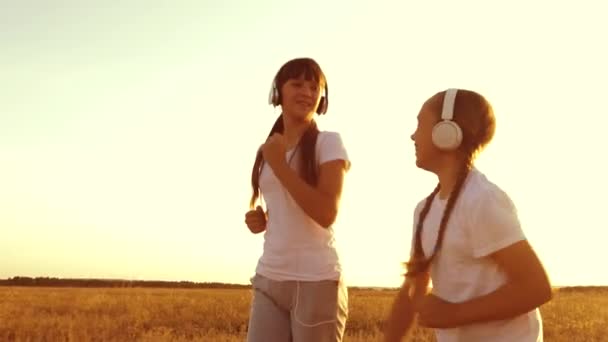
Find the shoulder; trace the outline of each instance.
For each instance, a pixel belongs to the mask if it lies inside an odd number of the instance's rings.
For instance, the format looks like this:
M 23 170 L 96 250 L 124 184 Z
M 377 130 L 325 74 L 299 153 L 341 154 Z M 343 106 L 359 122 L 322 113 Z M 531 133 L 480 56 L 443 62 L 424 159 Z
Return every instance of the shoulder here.
M 322 145 L 330 143 L 339 143 L 343 146 L 343 140 L 342 136 L 339 132 L 335 131 L 329 131 L 323 130 L 325 131 L 319 131 L 319 133 L 317 139 L 317 146 Z
M 340 159 L 346 161 L 347 169 L 350 168 L 350 159 L 341 134 L 335 131 L 320 131 L 317 138 L 316 149 L 318 163 L 321 164 L 330 161 Z
M 466 209 L 467 221 L 467 228 L 470 234 L 474 257 L 480 257 L 488 255 L 513 243 L 522 240 L 526 238 L 521 226 L 515 205 L 508 194 L 504 190 L 481 173 L 472 174 L 469 190 L 471 195 L 466 198 L 469 205 Z
M 426 197 L 419 201 L 415 207 L 414 212 L 415 220 L 418 218 L 427 200 L 427 198 Z
M 482 214 L 486 215 L 494 213 L 509 213 L 516 216 L 517 211 L 516 207 L 511 198 L 505 190 L 491 180 L 483 173 L 477 169 L 473 169 L 469 179 L 467 180 L 468 184 L 465 190 L 465 203 L 467 206 L 467 210 L 471 215 L 476 216 Z
M 424 198 L 420 200 L 419 200 L 414 209 L 412 223 L 413 221 L 413 227 L 415 231 L 418 222 L 420 218 L 421 213 L 426 204 L 428 196 Z

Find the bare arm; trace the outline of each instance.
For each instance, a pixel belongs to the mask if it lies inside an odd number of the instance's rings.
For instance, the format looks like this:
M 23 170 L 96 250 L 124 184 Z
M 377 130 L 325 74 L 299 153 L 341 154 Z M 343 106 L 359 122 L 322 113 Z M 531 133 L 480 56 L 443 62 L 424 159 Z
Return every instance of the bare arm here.
M 484 296 L 459 304 L 457 310 L 460 325 L 483 321 L 507 319 L 531 311 L 552 299 L 552 291 L 549 279 L 539 259 L 527 241 L 523 240 L 496 252 L 490 256 L 506 273 L 508 278 L 507 283 L 495 291 Z
M 344 160 L 333 160 L 320 165 L 318 184 L 316 188 L 309 185 L 286 163 L 281 163 L 273 170 L 276 176 L 292 197 L 305 213 L 322 226 L 326 228 L 332 225 L 336 218 L 341 194 L 346 165 Z
M 401 341 L 403 337 L 407 336 L 410 332 L 414 321 L 415 314 L 410 295 L 409 296 L 410 287 L 406 280 L 402 286 L 397 295 L 393 304 L 388 318 L 386 322 L 384 337 L 384 342 L 394 342 Z
M 429 281 L 428 273 L 413 279 L 406 279 L 393 303 L 386 325 L 384 333 L 384 342 L 397 342 L 408 337 L 413 328 L 416 316 L 416 307 L 419 301 L 426 293 Z

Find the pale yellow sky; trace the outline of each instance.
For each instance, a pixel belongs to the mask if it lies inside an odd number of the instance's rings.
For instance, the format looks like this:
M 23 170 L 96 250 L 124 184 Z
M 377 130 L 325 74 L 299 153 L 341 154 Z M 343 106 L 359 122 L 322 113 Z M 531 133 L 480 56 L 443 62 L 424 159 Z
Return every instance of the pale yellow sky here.
M 397 1 L 346 1 L 323 2 L 247 1 L 204 2 L 118 1 L 64 1 L 57 3 L 30 1 L 0 5 L 0 221 L 0 279 L 19 275 L 208 281 L 247 283 L 262 250 L 262 236 L 250 235 L 242 220 L 250 197 L 250 172 L 255 153 L 279 112 L 266 104 L 269 85 L 277 69 L 290 58 L 305 56 L 316 58 L 326 73 L 330 87 L 330 112 L 317 120 L 322 129 L 341 131 L 353 164 L 345 185 L 343 205 L 336 228 L 347 279 L 354 286 L 399 286 L 401 266 L 408 254 L 414 205 L 435 185 L 435 177 L 415 168 L 410 135 L 415 127 L 417 110 L 427 97 L 448 87 L 468 88 L 484 94 L 495 107 L 498 125 L 495 140 L 481 156 L 477 166 L 511 195 L 519 210 L 524 229 L 542 259 L 555 285 L 608 284 L 608 273 L 602 271 L 602 261 L 608 259 L 602 196 L 608 189 L 602 128 L 608 123 L 605 104 L 608 54 L 602 45 L 608 26 L 602 18 L 601 1 L 535 2 L 429 1 L 413 4 Z

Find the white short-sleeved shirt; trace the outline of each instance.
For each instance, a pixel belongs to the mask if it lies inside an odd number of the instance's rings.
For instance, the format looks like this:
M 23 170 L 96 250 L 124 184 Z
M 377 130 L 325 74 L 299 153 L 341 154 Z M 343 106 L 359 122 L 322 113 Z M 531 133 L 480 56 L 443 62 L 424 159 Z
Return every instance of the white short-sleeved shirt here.
M 477 169 L 473 168 L 466 179 L 456 204 L 452 211 L 441 247 L 432 263 L 430 271 L 434 294 L 448 302 L 461 302 L 493 292 L 506 282 L 506 274 L 490 259 L 489 255 L 518 241 L 524 240 L 525 236 L 521 228 L 516 209 L 509 196 Z M 542 341 L 543 335 L 540 311 L 536 309 L 511 319 L 474 324 L 451 329 L 435 329 L 438 342 L 475 342 L 479 341 L 506 342 L 535 342 Z M 447 201 L 435 195 L 429 212 L 425 220 L 421 237 L 423 250 L 426 257 L 430 256 L 435 246 L 440 223 Z M 425 201 L 423 200 L 418 205 L 415 211 L 414 228 L 414 239 L 416 224 Z
M 263 253 L 258 262 L 256 272 L 268 278 L 276 280 L 288 280 L 315 281 L 332 279 L 337 281 L 343 274 L 338 252 L 335 246 L 333 227 L 324 228 L 305 213 L 282 185 L 269 165 L 265 164 L 260 175 L 260 189 L 268 211 L 268 220 L 264 238 Z M 340 159 L 346 161 L 347 171 L 350 166 L 350 161 L 339 132 L 321 131 L 317 137 L 316 150 L 317 165 L 334 160 Z M 286 157 L 293 169 L 298 170 L 300 162 L 299 149 L 293 149 L 286 152 Z

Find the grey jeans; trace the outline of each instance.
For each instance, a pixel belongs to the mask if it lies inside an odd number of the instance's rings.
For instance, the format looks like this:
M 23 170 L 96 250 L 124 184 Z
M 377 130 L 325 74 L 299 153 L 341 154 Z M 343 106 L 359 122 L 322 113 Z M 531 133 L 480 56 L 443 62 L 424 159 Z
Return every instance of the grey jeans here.
M 248 328 L 247 342 L 341 342 L 343 337 L 348 313 L 348 294 L 346 285 L 341 281 L 328 280 L 318 281 L 275 281 L 257 274 L 252 278 L 253 298 Z

